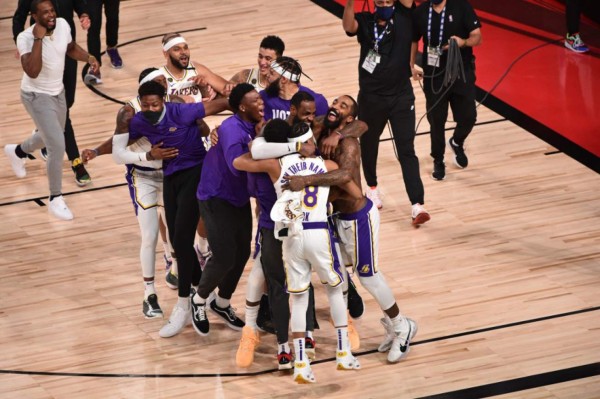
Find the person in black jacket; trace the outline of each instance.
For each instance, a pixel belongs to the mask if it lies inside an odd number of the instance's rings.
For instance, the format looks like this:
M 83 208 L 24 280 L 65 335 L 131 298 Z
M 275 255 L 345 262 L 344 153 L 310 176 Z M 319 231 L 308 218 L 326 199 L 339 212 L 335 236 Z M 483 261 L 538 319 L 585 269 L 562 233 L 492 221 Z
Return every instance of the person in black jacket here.
M 69 111 L 74 102 L 77 78 L 77 61 L 67 56 L 65 59 L 65 67 L 63 76 L 63 80 L 67 105 L 67 114 L 64 134 L 65 138 L 66 153 L 70 162 L 75 175 L 76 183 L 80 186 L 84 186 L 91 182 L 91 178 L 85 168 L 80 157 L 75 135 L 70 118 Z M 58 17 L 63 18 L 67 21 L 71 29 L 71 34 L 73 41 L 76 41 L 76 31 L 74 22 L 73 13 L 77 13 L 82 29 L 87 30 L 90 26 L 90 21 L 86 6 L 86 0 L 51 0 Z M 28 15 L 29 17 L 32 0 L 19 0 L 17 8 L 14 14 L 12 27 L 13 33 L 13 39 L 16 43 L 17 36 L 24 30 Z M 46 158 L 45 147 L 41 152 L 42 158 Z M 30 24 L 35 23 L 31 20 Z

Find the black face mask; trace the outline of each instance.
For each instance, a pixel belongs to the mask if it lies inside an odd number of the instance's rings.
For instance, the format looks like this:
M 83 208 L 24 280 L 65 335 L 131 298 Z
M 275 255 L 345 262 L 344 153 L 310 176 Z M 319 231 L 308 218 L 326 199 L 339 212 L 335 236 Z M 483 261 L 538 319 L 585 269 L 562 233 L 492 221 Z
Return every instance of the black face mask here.
M 143 115 L 145 119 L 153 125 L 157 124 L 159 121 L 163 111 L 162 110 L 160 111 L 142 111 L 142 115 Z
M 431 0 L 431 2 L 434 6 L 435 5 L 441 4 L 443 0 Z

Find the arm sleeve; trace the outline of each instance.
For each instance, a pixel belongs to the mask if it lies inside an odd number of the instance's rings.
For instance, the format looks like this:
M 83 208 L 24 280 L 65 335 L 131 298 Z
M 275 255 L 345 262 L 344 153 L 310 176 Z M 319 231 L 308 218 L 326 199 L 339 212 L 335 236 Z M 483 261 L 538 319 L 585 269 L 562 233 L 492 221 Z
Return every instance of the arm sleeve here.
M 136 152 L 130 151 L 127 147 L 129 139 L 129 133 L 123 133 L 121 134 L 114 134 L 112 142 L 112 156 L 114 161 L 118 164 L 130 164 L 142 161 L 146 161 L 146 152 Z
M 31 1 L 25 0 L 19 0 L 17 8 L 13 16 L 12 25 L 13 35 L 13 39 L 16 44 L 17 37 L 24 29 L 27 18 L 29 13 Z
M 268 143 L 263 137 L 259 137 L 254 140 L 251 148 L 251 152 L 252 158 L 257 160 L 262 159 L 278 158 L 287 155 L 292 154 L 296 152 L 296 147 L 295 143 Z

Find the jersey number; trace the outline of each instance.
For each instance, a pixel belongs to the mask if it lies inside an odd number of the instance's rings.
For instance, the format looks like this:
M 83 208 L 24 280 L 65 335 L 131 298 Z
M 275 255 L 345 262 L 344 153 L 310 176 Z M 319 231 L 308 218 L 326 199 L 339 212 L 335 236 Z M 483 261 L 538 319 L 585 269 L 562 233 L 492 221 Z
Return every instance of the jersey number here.
M 317 202 L 318 186 L 307 186 L 304 190 L 305 196 L 304 194 L 303 200 L 304 206 L 307 208 L 314 208 L 317 204 Z

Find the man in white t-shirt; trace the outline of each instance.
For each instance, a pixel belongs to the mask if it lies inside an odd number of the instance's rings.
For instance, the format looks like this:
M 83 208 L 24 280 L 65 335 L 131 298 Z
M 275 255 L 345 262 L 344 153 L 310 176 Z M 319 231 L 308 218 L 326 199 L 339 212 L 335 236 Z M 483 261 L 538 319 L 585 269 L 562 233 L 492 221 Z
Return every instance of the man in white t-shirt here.
M 36 124 L 38 131 L 20 144 L 10 144 L 5 146 L 5 152 L 17 177 L 22 178 L 26 176 L 25 159 L 36 150 L 46 147 L 48 152 L 47 171 L 50 193 L 48 211 L 54 216 L 63 220 L 70 220 L 74 217 L 62 197 L 62 163 L 65 146 L 64 132 L 67 108 L 62 78 L 65 65 L 65 54 L 78 61 L 87 61 L 94 70 L 99 68 L 97 60 L 90 55 L 72 40 L 70 27 L 64 19 L 57 17 L 51 0 L 34 0 L 31 5 L 32 16 L 35 23 L 17 36 L 17 45 L 24 73 L 21 84 L 21 99 L 26 109 Z

